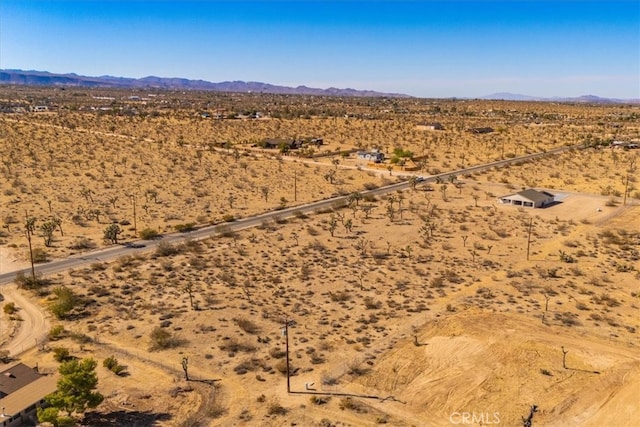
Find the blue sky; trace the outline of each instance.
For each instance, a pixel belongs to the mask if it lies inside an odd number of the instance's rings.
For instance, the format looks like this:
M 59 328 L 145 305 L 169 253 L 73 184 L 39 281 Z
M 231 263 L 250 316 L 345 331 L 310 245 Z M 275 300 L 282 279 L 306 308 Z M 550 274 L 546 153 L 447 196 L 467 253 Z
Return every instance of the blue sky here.
M 247 1 L 0 0 L 0 67 L 89 75 L 185 77 L 216 82 L 230 80 L 258 81 L 289 86 L 333 87 L 367 89 L 426 97 L 474 97 L 501 91 L 540 96 L 576 96 L 588 94 L 621 98 L 640 98 L 640 0 L 613 1 L 478 1 Z

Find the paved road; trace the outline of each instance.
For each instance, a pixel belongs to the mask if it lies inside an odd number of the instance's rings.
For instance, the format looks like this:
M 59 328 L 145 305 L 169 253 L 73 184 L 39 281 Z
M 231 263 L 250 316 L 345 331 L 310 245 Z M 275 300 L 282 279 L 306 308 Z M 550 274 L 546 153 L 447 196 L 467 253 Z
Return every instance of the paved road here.
M 156 240 L 135 242 L 142 244 L 144 248 L 135 248 L 119 245 L 78 255 L 36 266 L 36 273 L 40 275 L 46 275 L 86 266 L 92 263 L 112 260 L 125 255 L 141 252 L 151 252 L 160 242 L 179 243 L 189 239 L 199 240 L 214 236 L 219 230 L 217 225 L 204 227 L 188 233 L 173 233 L 165 235 Z M 316 211 L 347 205 L 347 195 L 319 201 L 299 206 L 268 212 L 226 224 L 229 230 L 236 231 L 258 226 L 275 218 L 287 218 L 300 213 L 307 214 Z M 450 175 L 458 176 L 473 173 L 481 172 L 489 169 L 560 153 L 565 151 L 583 147 L 581 146 L 565 146 L 548 151 L 494 162 L 426 177 L 419 185 L 427 184 L 441 179 L 446 182 Z M 406 181 L 362 192 L 362 196 L 371 195 L 379 196 L 393 192 L 409 188 L 409 182 Z M 11 272 L 0 275 L 0 285 L 12 282 L 18 272 Z M 25 275 L 31 275 L 30 269 L 22 270 Z

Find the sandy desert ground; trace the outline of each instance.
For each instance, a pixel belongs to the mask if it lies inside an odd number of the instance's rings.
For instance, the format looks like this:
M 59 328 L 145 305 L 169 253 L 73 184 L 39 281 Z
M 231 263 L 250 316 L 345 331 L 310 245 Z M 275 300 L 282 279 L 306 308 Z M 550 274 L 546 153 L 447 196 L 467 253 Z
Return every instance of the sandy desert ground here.
M 56 368 L 51 349 L 64 345 L 77 357 L 115 355 L 130 373 L 120 378 L 99 366 L 100 389 L 108 399 L 88 416 L 91 425 L 353 425 L 520 425 L 535 404 L 534 425 L 633 425 L 640 415 L 637 401 L 640 385 L 638 249 L 640 242 L 635 151 L 595 147 L 434 184 L 381 197 L 353 201 L 350 207 L 271 221 L 255 229 L 221 233 L 213 239 L 160 248 L 151 252 L 54 275 L 48 289 L 66 285 L 80 301 L 70 317 L 59 320 L 48 314 L 51 325 L 62 325 L 67 333 L 20 357 L 52 371 Z M 638 114 L 618 107 L 552 106 L 543 103 L 479 103 L 464 107 L 476 115 L 437 115 L 448 130 L 435 135 L 414 130 L 420 116 L 360 120 L 343 118 L 205 122 L 177 117 L 127 119 L 78 113 L 3 118 L 3 142 L 21 161 L 5 165 L 2 203 L 4 254 L 23 255 L 27 245 L 21 225 L 25 208 L 40 221 L 54 214 L 62 218 L 64 230 L 46 250 L 53 259 L 102 244 L 103 229 L 111 222 L 127 220 L 122 239 L 133 239 L 131 199 L 137 198 L 137 232 L 147 227 L 164 234 L 179 224 L 222 222 L 225 214 L 244 217 L 270 209 L 358 191 L 398 180 L 402 169 L 371 171 L 351 154 L 305 160 L 254 151 L 205 149 L 194 137 L 247 141 L 271 136 L 278 126 L 296 134 L 325 136 L 328 151 L 343 151 L 366 140 L 387 140 L 419 154 L 424 145 L 428 163 L 415 173 L 429 175 L 504 157 L 593 139 L 637 134 L 638 123 L 619 120 L 622 114 Z M 495 198 L 530 186 L 559 194 L 560 204 L 536 210 L 499 205 Z M 497 110 L 527 115 L 563 115 L 549 123 L 508 124 Z M 283 325 L 288 319 L 292 393 L 287 393 Z M 505 126 L 501 133 L 488 137 L 467 134 L 466 127 L 478 125 Z M 45 289 L 30 299 L 46 310 L 56 297 Z M 7 137 L 38 135 L 42 146 L 36 150 Z M 191 381 L 184 381 L 181 361 L 187 356 Z M 163 134 L 152 120 L 165 120 Z M 623 206 L 625 181 L 630 190 Z M 157 330 L 166 336 L 159 347 Z M 595 114 L 605 124 L 593 126 Z M 444 101 L 439 111 L 453 108 Z M 7 329 L 17 322 L 5 319 Z

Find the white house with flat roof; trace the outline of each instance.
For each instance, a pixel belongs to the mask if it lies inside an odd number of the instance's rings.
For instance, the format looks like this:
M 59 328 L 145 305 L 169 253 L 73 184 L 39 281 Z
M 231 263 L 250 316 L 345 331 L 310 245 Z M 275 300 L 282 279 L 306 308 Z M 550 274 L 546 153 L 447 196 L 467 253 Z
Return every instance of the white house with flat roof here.
M 540 208 L 546 206 L 555 202 L 555 197 L 553 194 L 543 191 L 539 191 L 532 189 L 527 189 L 522 191 L 515 193 L 499 197 L 498 200 L 501 204 L 518 206 L 536 208 Z

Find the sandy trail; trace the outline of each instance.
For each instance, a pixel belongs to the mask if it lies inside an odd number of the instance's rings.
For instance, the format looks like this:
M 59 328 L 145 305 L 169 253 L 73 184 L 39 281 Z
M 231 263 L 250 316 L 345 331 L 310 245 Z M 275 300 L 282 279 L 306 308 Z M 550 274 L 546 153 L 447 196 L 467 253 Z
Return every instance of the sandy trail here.
M 40 344 L 44 339 L 49 330 L 49 323 L 46 317 L 44 310 L 36 304 L 32 302 L 19 291 L 14 284 L 2 288 L 2 294 L 4 297 L 4 303 L 13 302 L 18 308 L 18 314 L 21 320 L 17 331 L 8 344 L 0 349 L 9 351 L 9 355 L 13 357 Z

